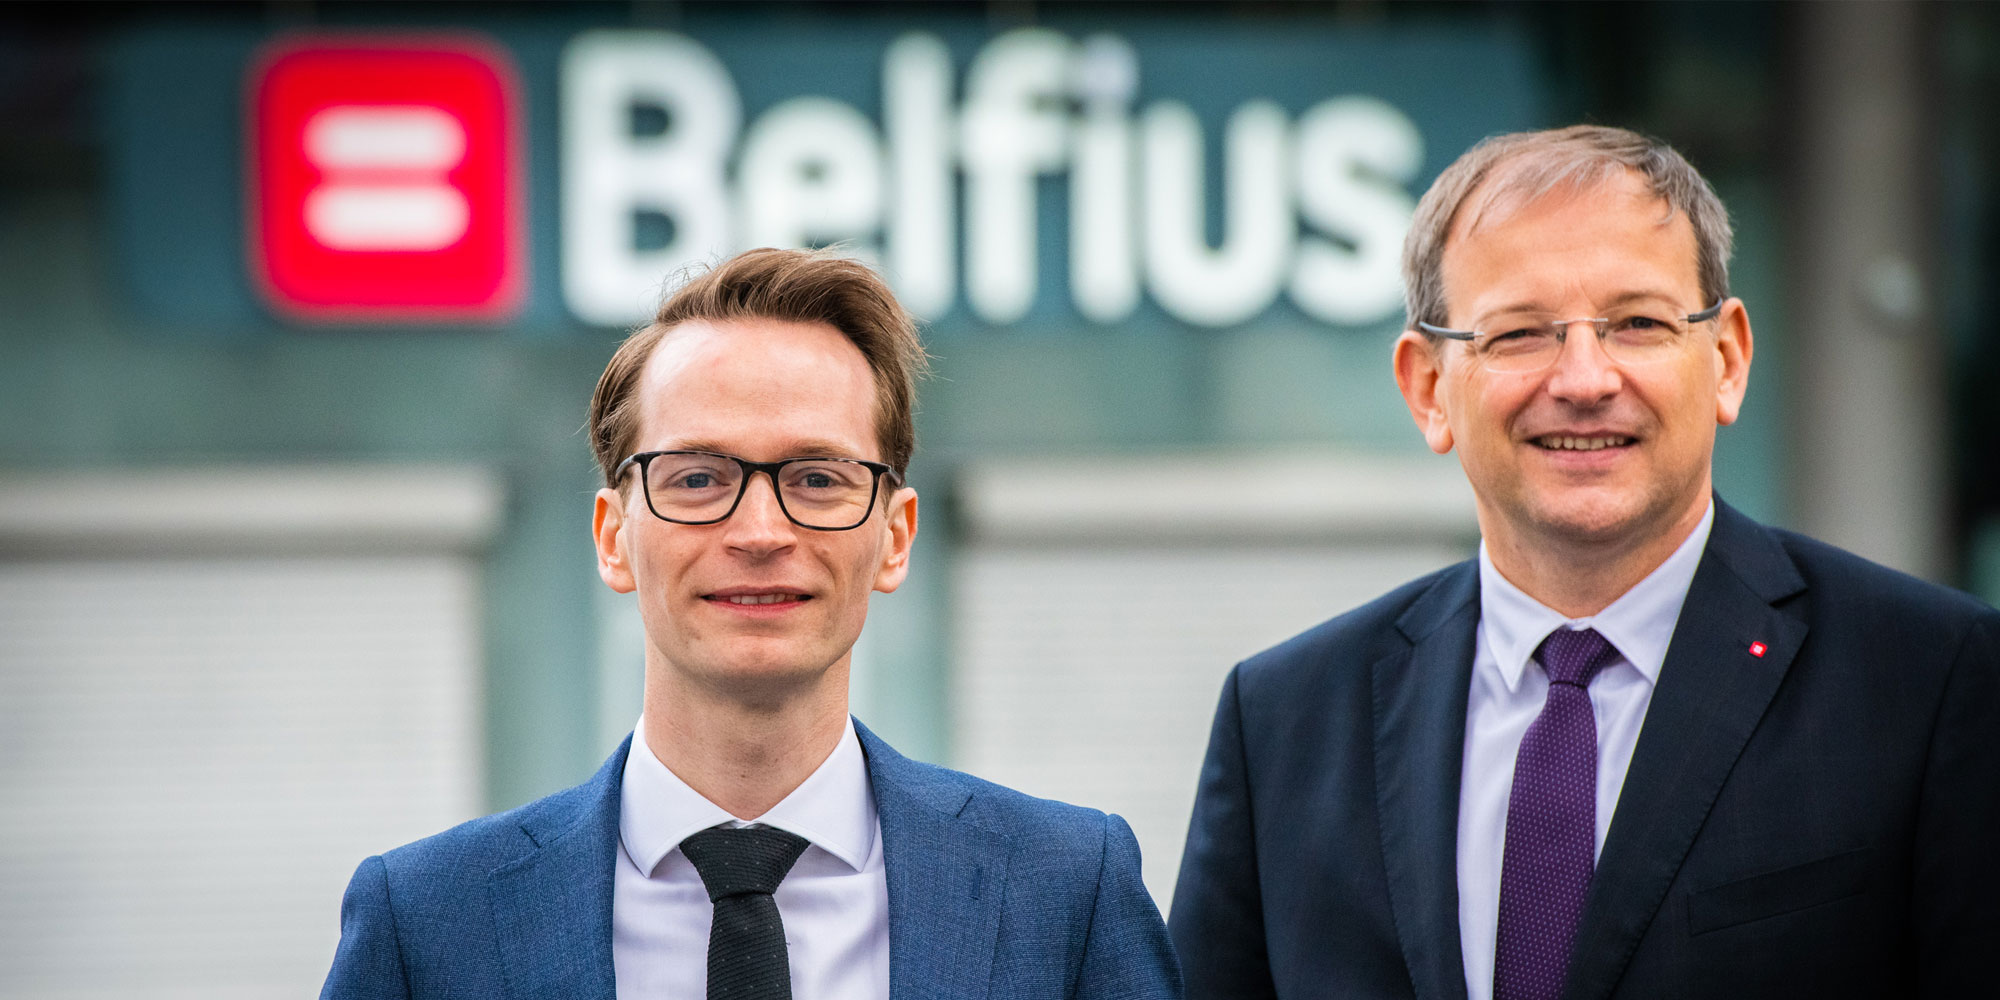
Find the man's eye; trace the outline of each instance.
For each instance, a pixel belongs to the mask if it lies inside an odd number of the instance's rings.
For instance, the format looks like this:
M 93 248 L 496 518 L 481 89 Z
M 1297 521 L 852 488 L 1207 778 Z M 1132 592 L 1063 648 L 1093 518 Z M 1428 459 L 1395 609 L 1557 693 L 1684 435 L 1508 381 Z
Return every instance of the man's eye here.
M 1670 341 L 1680 332 L 1678 326 L 1668 320 L 1654 316 L 1636 315 L 1618 319 L 1612 326 L 1612 335 L 1628 342 L 1655 342 Z
M 727 485 L 724 478 L 712 469 L 678 469 L 665 477 L 665 483 L 671 490 L 700 491 L 719 489 Z
M 789 471 L 788 485 L 799 489 L 821 491 L 850 488 L 855 485 L 855 480 L 844 467 L 827 465 L 807 467 L 795 467 Z
M 1522 326 L 1524 327 L 1506 328 L 1488 337 L 1488 347 L 1495 349 L 1514 350 L 1539 344 L 1552 336 L 1547 326 Z

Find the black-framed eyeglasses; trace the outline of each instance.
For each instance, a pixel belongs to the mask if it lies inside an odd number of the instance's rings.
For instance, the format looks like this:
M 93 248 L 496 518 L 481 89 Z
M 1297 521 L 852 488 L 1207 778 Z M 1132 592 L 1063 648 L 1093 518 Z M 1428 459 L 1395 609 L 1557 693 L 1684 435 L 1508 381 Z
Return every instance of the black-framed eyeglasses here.
M 1488 370 L 1500 373 L 1526 373 L 1540 371 L 1552 365 L 1559 355 L 1570 325 L 1591 323 L 1608 358 L 1621 365 L 1642 366 L 1675 356 L 1693 325 L 1717 318 L 1726 299 L 1719 299 L 1707 309 L 1683 316 L 1664 315 L 1668 310 L 1638 305 L 1609 316 L 1562 319 L 1539 313 L 1502 314 L 1482 324 L 1490 331 L 1451 330 L 1420 321 L 1415 326 L 1429 335 L 1468 342 L 1471 351 Z
M 657 518 L 677 524 L 702 525 L 724 521 L 738 508 L 752 477 L 761 472 L 770 479 L 781 510 L 793 524 L 812 530 L 837 531 L 854 529 L 866 521 L 874 505 L 882 479 L 887 478 L 893 489 L 903 486 L 903 477 L 887 464 L 853 458 L 797 457 L 758 463 L 736 456 L 710 452 L 669 450 L 637 453 L 623 460 L 613 472 L 614 483 L 636 464 L 649 509 Z

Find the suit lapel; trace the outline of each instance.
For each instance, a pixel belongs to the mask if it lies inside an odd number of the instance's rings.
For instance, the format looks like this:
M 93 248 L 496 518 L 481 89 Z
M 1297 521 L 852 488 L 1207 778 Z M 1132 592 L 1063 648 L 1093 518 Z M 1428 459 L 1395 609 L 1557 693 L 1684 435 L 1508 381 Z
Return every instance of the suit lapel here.
M 1456 834 L 1465 719 L 1479 606 L 1476 563 L 1468 562 L 1450 570 L 1396 622 L 1411 646 L 1373 665 L 1375 777 L 1385 870 L 1394 917 L 1417 997 L 1427 1000 L 1463 1000 L 1466 994 L 1458 921 L 1456 879 Z
M 1627 774 L 1585 907 L 1564 995 L 1571 1000 L 1609 997 L 1674 880 L 1721 787 L 1772 700 L 1807 632 L 1805 622 L 1773 607 L 1774 603 L 1804 590 L 1805 584 L 1774 536 L 1718 500 L 1711 535 L 1679 617 Z M 1762 643 L 1761 655 L 1752 652 L 1752 643 Z
M 965 1000 L 988 997 L 1009 854 L 1008 839 L 962 816 L 973 795 L 964 777 L 907 760 L 857 722 L 856 726 L 867 760 L 881 827 L 889 912 L 891 1000 L 944 996 Z
M 630 746 L 629 737 L 592 779 L 520 824 L 536 848 L 491 874 L 489 890 L 499 951 L 512 998 L 563 998 L 570 1000 L 615 1000 L 615 976 L 611 940 L 612 897 L 619 838 L 619 800 L 624 762 Z

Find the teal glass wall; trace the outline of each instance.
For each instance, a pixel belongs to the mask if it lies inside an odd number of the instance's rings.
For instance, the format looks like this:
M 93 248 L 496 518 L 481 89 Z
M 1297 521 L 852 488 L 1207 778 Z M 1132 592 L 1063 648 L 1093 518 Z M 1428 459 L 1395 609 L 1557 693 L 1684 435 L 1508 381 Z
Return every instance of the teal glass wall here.
M 485 9 L 420 4 L 315 6 L 312 20 L 273 20 L 258 9 L 119 9 L 102 24 L 49 27 L 74 45 L 74 95 L 60 109 L 74 124 L 0 192 L 0 465 L 16 472 L 229 463 L 456 461 L 497 469 L 506 487 L 506 523 L 482 562 L 489 804 L 506 807 L 579 779 L 602 757 L 602 605 L 586 529 L 596 475 L 581 430 L 590 389 L 623 330 L 582 321 L 563 298 L 562 65 L 566 46 L 588 29 L 672 31 L 713 51 L 740 94 L 746 123 L 791 97 L 823 95 L 881 123 L 884 51 L 912 30 L 944 42 L 955 88 L 992 40 L 1029 25 L 1078 41 L 1107 34 L 1130 46 L 1139 68 L 1130 117 L 1162 100 L 1186 105 L 1204 133 L 1202 217 L 1211 244 L 1227 233 L 1225 127 L 1244 104 L 1267 100 L 1293 121 L 1323 100 L 1360 94 L 1397 109 L 1422 138 L 1418 166 L 1391 185 L 1413 198 L 1456 153 L 1486 134 L 1588 118 L 1635 123 L 1683 146 L 1716 183 L 1738 222 L 1735 289 L 1749 303 L 1760 348 L 1744 419 L 1721 434 L 1716 475 L 1722 493 L 1756 517 L 1784 522 L 1784 387 L 1790 351 L 1782 295 L 1782 196 L 1770 150 L 1742 145 L 1775 114 L 1757 57 L 1775 43 L 1768 9 L 1726 15 L 1729 31 L 1710 31 L 1706 13 L 1649 9 L 1663 57 L 1635 81 L 1611 58 L 1626 21 L 1528 8 L 1181 5 L 1162 6 L 587 5 Z M 1115 322 L 1094 321 L 1078 311 L 1067 268 L 1071 205 L 1063 173 L 1054 170 L 1035 184 L 1036 296 L 1018 321 L 994 324 L 967 305 L 962 259 L 957 296 L 926 326 L 939 377 L 925 388 L 915 480 L 927 503 L 915 585 L 879 605 L 868 635 L 879 676 L 862 710 L 882 733 L 918 757 L 948 759 L 946 581 L 953 551 L 952 472 L 985 457 L 1314 446 L 1424 455 L 1387 371 L 1399 313 L 1351 324 L 1316 319 L 1283 293 L 1243 321 L 1210 327 L 1173 314 L 1147 292 Z M 247 276 L 244 77 L 259 45 L 297 31 L 474 31 L 495 41 L 519 71 L 526 155 L 529 294 L 517 315 L 492 326 L 316 326 L 278 319 Z

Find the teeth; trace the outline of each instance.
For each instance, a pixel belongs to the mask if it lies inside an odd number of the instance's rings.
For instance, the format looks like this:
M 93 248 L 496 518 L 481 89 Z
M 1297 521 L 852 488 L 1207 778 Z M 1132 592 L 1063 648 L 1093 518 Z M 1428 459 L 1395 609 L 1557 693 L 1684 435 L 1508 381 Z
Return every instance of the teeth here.
M 741 605 L 754 605 L 773 604 L 795 599 L 798 595 L 784 594 L 761 594 L 759 595 L 745 595 L 731 596 L 725 599 L 730 603 Z
M 1543 447 L 1559 450 L 1593 451 L 1629 443 L 1632 439 L 1621 436 L 1581 437 L 1575 436 L 1552 436 L 1543 436 L 1539 441 Z

